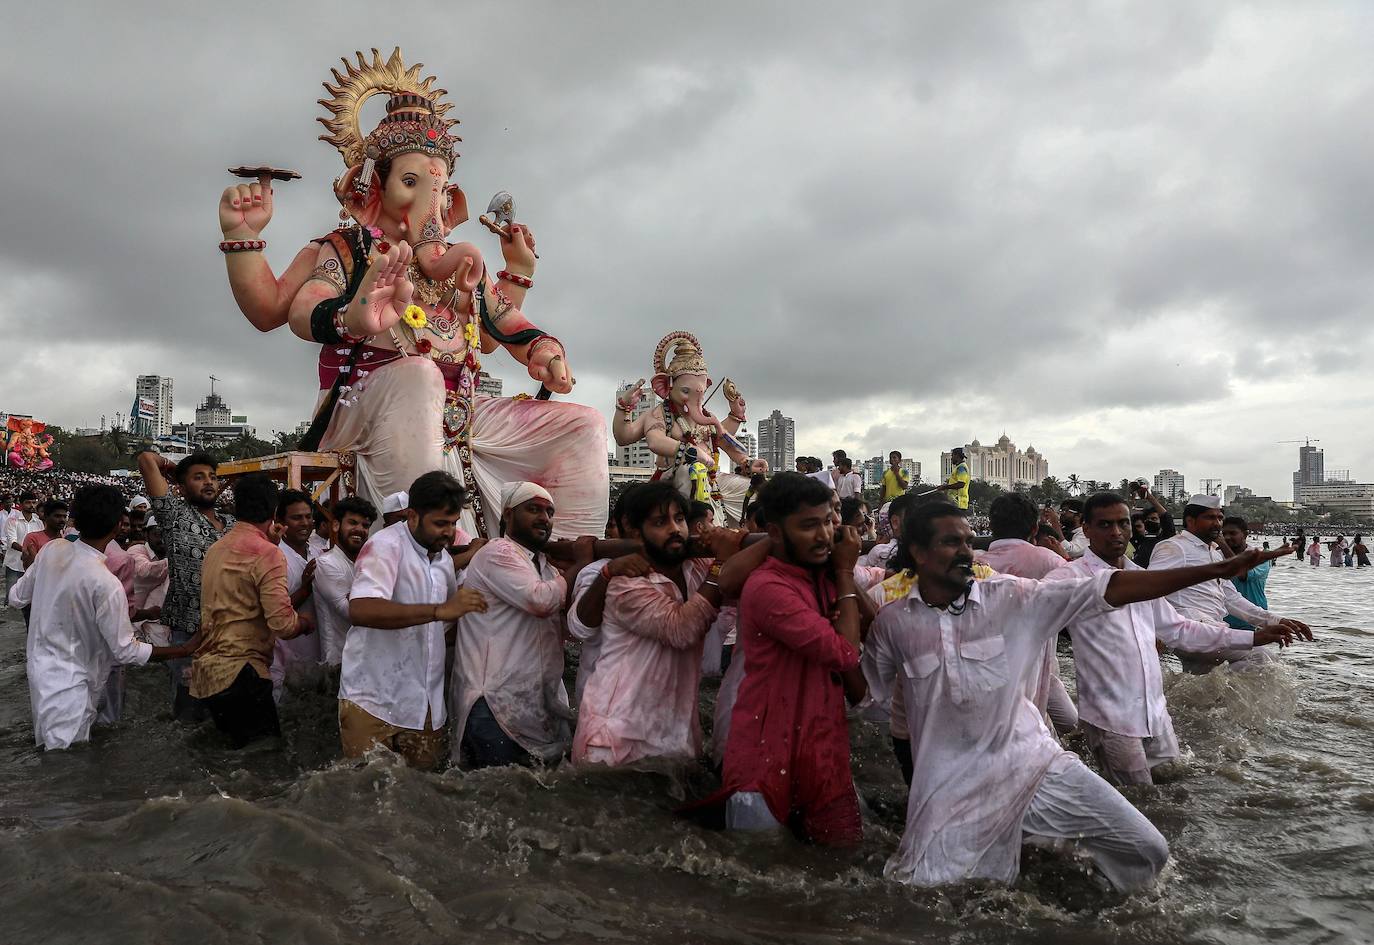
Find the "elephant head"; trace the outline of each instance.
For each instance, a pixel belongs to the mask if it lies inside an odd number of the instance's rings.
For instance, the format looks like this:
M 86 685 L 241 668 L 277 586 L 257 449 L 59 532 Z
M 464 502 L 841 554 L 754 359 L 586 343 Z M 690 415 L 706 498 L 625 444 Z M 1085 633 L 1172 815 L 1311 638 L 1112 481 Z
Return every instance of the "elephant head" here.
M 332 112 L 341 113 L 338 119 L 322 121 L 337 134 L 327 139 L 339 145 L 349 167 L 335 183 L 336 196 L 348 214 L 364 226 L 376 228 L 391 242 L 407 241 L 416 248 L 416 262 L 429 278 L 446 278 L 462 265 L 469 271 L 460 275 L 469 290 L 481 273 L 481 254 L 469 244 L 459 244 L 455 254 L 445 241 L 450 232 L 469 218 L 466 198 L 461 188 L 448 182 L 457 157 L 456 146 L 460 139 L 451 131 L 455 122 L 442 116 L 449 106 L 428 88 L 420 87 L 390 95 L 385 118 L 365 139 L 358 140 L 356 106 L 329 105 Z M 392 57 L 399 69 L 399 50 Z
M 692 423 L 720 429 L 720 421 L 705 408 L 704 399 L 711 383 L 699 342 L 691 333 L 680 331 L 671 333 L 661 340 L 655 353 L 655 372 L 651 380 L 651 385 L 656 394 L 668 403 L 671 414 L 687 417 Z

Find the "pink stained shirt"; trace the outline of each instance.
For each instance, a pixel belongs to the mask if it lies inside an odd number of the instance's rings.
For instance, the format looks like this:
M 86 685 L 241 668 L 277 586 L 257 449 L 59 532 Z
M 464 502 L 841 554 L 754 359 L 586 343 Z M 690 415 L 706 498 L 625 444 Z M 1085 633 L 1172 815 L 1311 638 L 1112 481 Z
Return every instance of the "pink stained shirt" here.
M 130 602 L 132 611 L 161 605 L 161 601 L 165 598 L 166 586 L 168 578 L 168 559 L 155 557 L 146 543 L 140 543 L 130 547 L 127 552 L 128 556 L 133 562 L 134 573 Z
M 458 623 L 451 687 L 454 744 L 461 742 L 470 709 L 482 697 L 502 730 L 532 755 L 550 763 L 562 757 L 570 740 L 569 721 L 572 715 L 562 680 L 564 661 L 559 617 L 566 591 L 566 581 L 541 552 L 537 554 L 509 538 L 499 538 L 484 545 L 474 556 L 465 571 L 463 586 L 483 593 L 488 611 L 468 613 Z
M 135 560 L 115 540 L 111 540 L 105 550 L 107 568 L 118 578 L 125 594 L 127 608 L 131 617 L 134 612 L 134 598 Z
M 744 677 L 734 707 L 724 759 L 722 789 L 701 805 L 717 804 L 737 792 L 761 792 L 774 818 L 786 825 L 797 814 L 803 831 L 817 842 L 837 845 L 858 843 L 862 838 L 862 823 L 852 778 L 844 692 L 839 673 L 859 666 L 859 650 L 837 633 L 829 618 L 838 592 L 829 576 L 771 557 L 750 575 L 741 596 L 737 650 L 734 657 L 745 661 Z
M 697 592 L 710 569 L 710 561 L 691 559 L 683 564 L 687 599 L 670 577 L 654 572 L 641 578 L 614 577 L 608 586 L 602 626 L 600 655 L 581 697 L 572 761 L 621 765 L 652 757 L 694 759 L 703 748 L 697 703 L 703 642 L 718 610 Z

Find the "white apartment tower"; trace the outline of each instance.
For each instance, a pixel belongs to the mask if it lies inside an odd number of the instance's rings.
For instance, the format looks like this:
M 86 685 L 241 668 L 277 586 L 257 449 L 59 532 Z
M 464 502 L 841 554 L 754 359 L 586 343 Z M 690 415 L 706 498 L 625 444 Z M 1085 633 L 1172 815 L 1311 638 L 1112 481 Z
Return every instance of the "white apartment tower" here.
M 138 401 L 148 401 L 154 405 L 153 414 L 142 418 L 148 425 L 147 433 L 152 436 L 165 436 L 171 433 L 173 402 L 173 378 L 156 375 L 143 375 L 136 378 L 136 406 Z
M 1181 501 L 1189 498 L 1183 473 L 1173 469 L 1161 469 L 1153 478 L 1153 489 L 1154 493 L 1170 501 Z

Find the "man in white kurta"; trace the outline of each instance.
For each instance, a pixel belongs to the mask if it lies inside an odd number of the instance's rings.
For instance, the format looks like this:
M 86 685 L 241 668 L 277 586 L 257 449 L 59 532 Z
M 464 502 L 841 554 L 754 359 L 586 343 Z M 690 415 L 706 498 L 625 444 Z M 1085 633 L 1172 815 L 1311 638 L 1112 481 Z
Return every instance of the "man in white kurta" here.
M 1011 883 L 1018 873 L 1022 838 L 1054 847 L 1072 845 L 1084 853 L 1117 890 L 1131 890 L 1150 884 L 1168 859 L 1168 847 L 1160 833 L 1114 789 L 1056 743 L 1025 694 L 1025 680 L 1042 662 L 1044 643 L 1068 623 L 1109 612 L 1113 606 L 1160 596 L 1193 582 L 1230 573 L 1225 565 L 1161 573 L 1114 571 L 1075 581 L 1038 582 L 1002 575 L 974 583 L 972 535 L 961 510 L 934 503 L 916 511 L 910 547 L 919 579 L 906 598 L 881 610 L 867 641 L 883 681 L 897 679 L 903 687 L 914 765 L 905 829 L 899 849 L 888 862 L 885 875 L 911 885 L 928 886 L 979 878 Z
M 378 744 L 400 753 L 412 766 L 434 768 L 444 757 L 447 714 L 444 686 L 447 628 L 480 605 L 481 599 L 458 588 L 454 564 L 448 552 L 466 496 L 464 488 L 451 476 L 438 471 L 421 476 L 410 486 L 407 519 L 382 529 L 369 539 L 357 556 L 349 609 L 352 622 L 343 647 L 339 692 L 340 732 L 344 755 L 357 758 Z
M 308 541 L 313 533 L 313 504 L 305 492 L 289 489 L 280 496 L 276 516 L 277 525 L 283 529 L 279 546 L 286 560 L 287 583 L 293 606 L 297 612 L 307 614 L 313 619 L 316 615 L 313 597 L 314 568 L 312 564 L 315 552 Z M 283 683 L 290 668 L 313 665 L 321 661 L 319 634 L 302 634 L 288 639 L 278 639 L 275 644 L 271 672 L 275 698 L 280 701 Z
M 482 594 L 487 604 L 486 612 L 469 615 L 457 629 L 452 685 L 453 737 L 461 741 L 463 764 L 478 767 L 537 761 L 552 763 L 560 759 L 570 744 L 572 714 L 562 680 L 563 654 L 558 616 L 566 595 L 566 580 L 542 552 L 552 533 L 555 510 L 548 492 L 534 483 L 514 482 L 502 489 L 502 523 L 505 535 L 482 546 L 465 569 L 464 587 Z
M 36 743 L 48 749 L 64 749 L 89 738 L 112 667 L 184 655 L 182 648 L 156 648 L 135 639 L 125 593 L 119 580 L 107 567 L 103 550 L 113 538 L 123 504 L 122 495 L 111 486 L 87 486 L 78 492 L 71 512 L 84 533 L 81 541 L 49 541 L 9 594 L 9 603 L 16 607 L 31 606 L 26 662 Z
M 341 658 L 342 668 L 339 696 L 389 724 L 411 730 L 424 730 L 427 716 L 436 731 L 447 719 L 443 688 L 445 652 L 445 621 L 432 619 L 399 629 L 380 629 L 354 623 L 348 631 Z M 456 577 L 447 551 L 431 551 L 416 540 L 406 522 L 399 522 L 373 535 L 358 555 L 350 600 L 374 598 L 410 605 L 439 605 L 456 591 Z
M 1223 518 L 1221 499 L 1216 496 L 1199 494 L 1191 497 L 1184 510 L 1184 530 L 1157 545 L 1150 557 L 1149 570 L 1155 571 L 1208 564 L 1226 557 L 1219 548 Z M 1309 635 L 1306 624 L 1273 614 L 1247 600 L 1230 580 L 1213 580 L 1186 588 L 1169 596 L 1170 603 L 1185 617 L 1205 623 L 1222 624 L 1228 614 L 1257 627 L 1265 627 L 1280 624 L 1303 636 Z M 1206 654 L 1180 653 L 1180 663 L 1186 672 L 1205 673 L 1223 662 L 1252 666 L 1272 662 L 1276 658 L 1268 648 L 1233 647 Z
M 330 547 L 317 556 L 312 597 L 314 602 L 321 660 L 331 666 L 341 666 L 344 643 L 351 624 L 348 612 L 348 603 L 354 580 L 356 559 L 368 537 L 369 531 L 377 513 L 372 504 L 356 497 L 348 497 L 336 503 L 333 510 L 333 541 Z
M 1080 715 L 1092 750 L 1106 779 L 1117 784 L 1152 784 L 1152 769 L 1179 756 L 1179 746 L 1164 697 L 1156 640 L 1176 650 L 1206 652 L 1226 649 L 1245 650 L 1279 640 L 1282 636 L 1266 630 L 1254 632 L 1186 619 L 1165 599 L 1138 602 L 1071 623 Z M 1055 570 L 1046 580 L 1073 580 L 1093 577 L 1116 569 L 1141 570 L 1124 555 L 1131 532 L 1131 511 L 1125 500 L 1113 495 L 1093 495 L 1085 504 L 1083 529 L 1090 546 L 1082 557 Z

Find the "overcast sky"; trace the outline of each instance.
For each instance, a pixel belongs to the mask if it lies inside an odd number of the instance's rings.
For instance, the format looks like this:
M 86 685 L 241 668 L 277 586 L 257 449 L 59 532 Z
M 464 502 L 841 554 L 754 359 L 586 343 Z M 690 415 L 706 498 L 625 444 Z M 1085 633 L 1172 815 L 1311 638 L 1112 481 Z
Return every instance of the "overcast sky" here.
M 1288 498 L 1297 449 L 1276 440 L 1321 437 L 1327 467 L 1374 480 L 1366 359 L 1371 337 L 1374 182 L 1374 8 L 1364 4 L 1086 3 L 501 3 L 155 4 L 12 5 L 0 65 L 7 99 L 0 170 L 5 226 L 0 231 L 0 408 L 78 427 L 128 409 L 137 373 L 174 375 L 177 419 L 188 418 L 213 373 L 235 413 L 247 413 L 262 434 L 295 427 L 313 406 L 315 349 L 285 330 L 259 335 L 233 305 L 218 248 L 216 204 L 232 163 L 296 167 L 305 179 L 278 187 L 266 258 L 279 272 L 303 244 L 337 224 L 330 182 L 343 166 L 315 120 L 329 67 L 356 49 L 400 47 L 449 90 L 465 141 L 455 177 L 477 212 L 502 188 L 539 239 L 541 262 L 526 314 L 565 343 L 579 383 L 572 399 L 609 409 L 617 381 L 648 376 L 655 342 L 673 328 L 698 334 L 715 377 L 734 377 L 755 421 L 777 408 L 797 420 L 799 452 L 865 457 L 897 448 L 938 474 L 938 453 L 952 444 L 1007 435 L 1048 455 L 1053 475 L 1117 480 L 1170 467 Z M 537 387 L 506 354 L 483 361 L 515 393 Z M 456 232 L 500 259 L 495 240 L 474 221 Z

